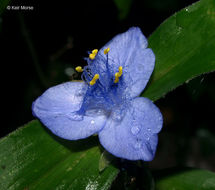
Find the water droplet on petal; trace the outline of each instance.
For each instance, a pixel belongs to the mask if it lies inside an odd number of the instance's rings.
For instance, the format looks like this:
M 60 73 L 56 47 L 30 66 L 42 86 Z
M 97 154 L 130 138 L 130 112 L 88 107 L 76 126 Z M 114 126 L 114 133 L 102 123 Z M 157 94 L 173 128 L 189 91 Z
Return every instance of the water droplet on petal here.
M 115 111 L 112 115 L 113 120 L 117 121 L 121 121 L 122 117 L 121 117 L 120 113 L 116 112 Z
M 83 89 L 80 89 L 76 91 L 76 96 L 83 96 L 84 92 L 83 93 Z
M 146 133 L 144 133 L 144 136 L 146 140 L 149 140 L 150 138 L 148 134 Z
M 160 121 L 162 121 L 162 117 L 160 115 L 158 119 Z
M 97 110 L 97 113 L 100 114 L 102 113 L 102 110 L 98 109 L 100 110 Z
M 139 127 L 135 126 L 134 125 L 131 129 L 131 131 L 133 135 L 137 135 L 139 133 L 140 129 Z
M 98 109 L 96 113 L 98 115 L 105 115 L 109 113 L 107 112 L 106 111 L 102 109 Z
M 83 115 L 78 114 L 73 112 L 74 113 L 69 114 L 69 118 L 76 121 L 80 121 L 83 120 Z
M 139 149 L 141 148 L 141 142 L 138 142 L 134 144 L 134 148 L 138 150 Z

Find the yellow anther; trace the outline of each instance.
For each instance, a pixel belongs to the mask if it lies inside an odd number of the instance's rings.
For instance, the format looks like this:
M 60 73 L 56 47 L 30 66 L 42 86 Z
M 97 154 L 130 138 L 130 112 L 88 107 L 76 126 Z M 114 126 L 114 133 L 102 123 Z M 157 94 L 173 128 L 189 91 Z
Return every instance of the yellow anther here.
M 92 53 L 89 55 L 89 57 L 91 60 L 95 59 L 95 57 L 96 55 Z
M 89 58 L 92 60 L 95 59 L 96 54 L 97 56 L 98 50 L 99 49 L 94 49 L 90 55 L 89 54 Z
M 90 82 L 89 84 L 92 86 L 93 85 L 94 85 L 99 78 L 99 74 L 95 74 L 93 78 Z
M 92 52 L 92 54 L 96 54 L 95 55 L 98 53 L 98 49 L 94 49 Z
M 119 69 L 119 77 L 121 77 L 123 72 L 123 67 L 121 66 L 117 69 Z
M 119 81 L 119 77 L 121 77 L 123 72 L 123 67 L 121 66 L 117 69 L 119 69 L 119 72 L 115 73 L 115 78 L 114 83 L 118 83 Z
M 115 73 L 115 78 L 114 83 L 118 83 L 119 81 L 119 73 L 117 73 L 119 72 Z
M 110 50 L 110 48 L 107 48 L 104 50 L 104 54 L 107 54 Z
M 83 70 L 81 66 L 78 66 L 74 69 L 78 72 L 83 72 Z

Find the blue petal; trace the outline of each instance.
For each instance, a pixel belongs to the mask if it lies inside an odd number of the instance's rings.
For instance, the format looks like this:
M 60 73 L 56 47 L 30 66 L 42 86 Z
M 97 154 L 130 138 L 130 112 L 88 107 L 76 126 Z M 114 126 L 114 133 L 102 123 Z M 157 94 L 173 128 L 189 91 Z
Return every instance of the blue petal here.
M 50 88 L 35 101 L 32 106 L 33 115 L 40 119 L 40 121 L 52 131 L 56 135 L 69 140 L 73 140 L 85 138 L 93 134 L 98 132 L 104 125 L 106 121 L 106 116 L 101 111 L 98 115 L 98 110 L 94 109 L 95 110 L 88 110 L 83 116 L 77 113 L 81 107 L 83 100 L 85 94 L 87 89 L 87 85 L 81 82 L 68 82 L 63 84 Z
M 130 160 L 138 160 L 151 161 L 155 154 L 158 140 L 157 138 L 157 134 L 161 129 L 163 121 L 162 116 L 159 110 L 149 99 L 145 98 L 134 98 L 131 102 L 127 111 L 121 121 L 117 121 L 111 117 L 107 122 L 105 126 L 99 133 L 99 138 L 101 143 L 107 151 L 118 157 L 124 158 Z
M 123 74 L 122 78 L 126 85 L 125 94 L 129 93 L 130 97 L 134 97 L 138 96 L 142 92 L 146 85 L 151 75 L 154 68 L 155 60 L 155 56 L 152 50 L 146 47 L 148 46 L 147 40 L 138 27 L 131 27 L 127 32 L 120 34 L 115 37 L 102 48 L 99 52 L 99 56 L 105 56 L 103 52 L 105 48 L 110 48 L 108 55 L 108 61 L 109 69 L 113 77 L 116 72 L 118 72 L 118 66 L 123 66 Z M 99 63 L 101 64 L 96 66 L 98 71 L 98 67 L 101 67 L 101 70 L 104 70 L 104 64 Z

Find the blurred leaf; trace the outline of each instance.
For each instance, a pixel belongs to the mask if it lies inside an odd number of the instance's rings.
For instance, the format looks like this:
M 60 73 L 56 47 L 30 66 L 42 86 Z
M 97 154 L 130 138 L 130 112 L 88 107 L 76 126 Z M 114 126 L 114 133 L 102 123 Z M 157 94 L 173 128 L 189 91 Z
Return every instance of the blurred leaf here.
M 46 131 L 42 126 L 39 121 L 35 120 L 26 125 L 8 136 L 0 140 L 0 189 L 3 190 L 14 189 L 18 190 L 29 189 L 62 189 L 60 190 L 69 189 L 108 189 L 118 173 L 118 170 L 112 165 L 108 165 L 104 171 L 100 173 L 98 167 L 101 154 L 97 144 L 97 137 L 92 137 L 85 140 L 75 141 L 68 141 L 60 139 Z
M 130 10 L 132 4 L 132 0 L 114 0 L 115 3 L 118 9 L 119 13 L 118 15 L 120 20 L 125 19 L 127 16 Z
M 101 154 L 99 162 L 99 171 L 101 172 L 102 171 L 107 167 L 108 167 L 109 164 L 113 161 L 115 157 L 111 154 L 105 150 L 103 150 L 105 151 Z
M 165 169 L 154 173 L 156 190 L 214 190 L 215 188 L 215 173 L 209 171 L 198 169 L 189 168 L 181 169 L 172 168 L 170 169 Z
M 148 165 L 148 163 L 140 161 L 135 162 L 135 161 L 122 160 L 120 164 L 121 168 L 121 170 L 115 181 L 113 183 L 111 187 L 111 190 L 154 190 L 155 186 L 153 177 L 151 172 L 147 165 Z
M 198 77 L 197 77 L 189 82 L 186 86 L 186 88 L 191 100 L 195 102 L 198 101 L 202 94 L 207 91 L 208 85 L 207 83 L 205 86 L 204 78 L 207 77 L 203 75 Z
M 179 5 L 180 1 L 181 0 L 167 0 L 163 1 L 157 0 L 145 0 L 147 7 L 154 9 L 158 11 L 165 11 L 176 10 Z
M 153 100 L 156 100 L 163 96 L 168 92 L 173 90 L 178 86 L 201 74 L 213 71 L 215 70 L 215 5 L 214 0 L 202 0 L 180 11 L 169 18 L 163 23 L 159 27 L 149 38 L 149 46 L 154 52 L 156 56 L 156 60 L 155 69 L 149 85 L 143 94 L 143 96 L 148 97 Z
M 213 156 L 213 154 L 215 158 L 215 152 L 210 150 L 215 150 L 215 135 L 206 129 L 205 128 L 201 128 L 197 130 L 196 135 L 199 142 L 200 148 L 201 153 L 204 155 L 204 158 L 209 156 Z M 206 162 L 206 159 L 205 160 Z
M 2 14 L 6 8 L 8 4 L 9 4 L 11 0 L 1 0 L 0 5 L 0 14 Z
M 209 96 L 208 97 L 207 99 L 212 102 L 213 100 L 215 103 L 215 95 L 214 97 L 215 92 L 214 83 L 215 77 L 215 73 L 210 73 L 206 75 L 202 75 L 198 77 L 197 77 L 189 82 L 186 86 L 187 92 L 189 93 L 191 100 L 195 102 L 199 101 L 199 99 L 205 95 Z

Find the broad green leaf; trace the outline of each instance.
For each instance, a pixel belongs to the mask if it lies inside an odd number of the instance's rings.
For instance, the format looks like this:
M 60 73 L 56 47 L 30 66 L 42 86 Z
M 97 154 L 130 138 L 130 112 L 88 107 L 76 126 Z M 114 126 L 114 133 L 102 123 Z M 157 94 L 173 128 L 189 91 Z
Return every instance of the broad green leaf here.
M 18 190 L 29 189 L 33 190 L 34 189 L 58 189 L 62 190 L 67 189 L 102 189 L 104 190 L 109 188 L 112 182 L 118 174 L 118 170 L 112 165 L 108 165 L 104 171 L 99 172 L 99 161 L 101 154 L 100 150 L 97 145 L 97 137 L 92 137 L 85 140 L 75 141 L 68 141 L 58 138 L 50 133 L 41 125 L 39 121 L 35 120 L 22 127 L 8 136 L 0 140 L 0 190 L 10 190 L 14 189 Z
M 204 73 L 210 72 L 215 70 L 215 0 L 200 0 L 200 1 L 176 13 L 159 26 L 157 30 L 149 37 L 149 46 L 154 52 L 156 56 L 156 60 L 155 69 L 148 87 L 143 94 L 143 96 L 148 97 L 153 100 L 156 100 L 163 96 L 168 92 L 176 88 L 176 87 L 193 78 Z
M 156 190 L 207 190 L 214 190 L 215 188 L 215 173 L 209 171 L 198 169 L 187 168 L 178 170 L 173 168 L 174 169 L 170 169 L 162 170 L 160 171 L 155 173 L 156 179 L 155 177 L 155 182 Z
M 9 4 L 11 0 L 1 0 L 0 5 L 0 14 L 2 14 L 7 7 L 8 3 Z

